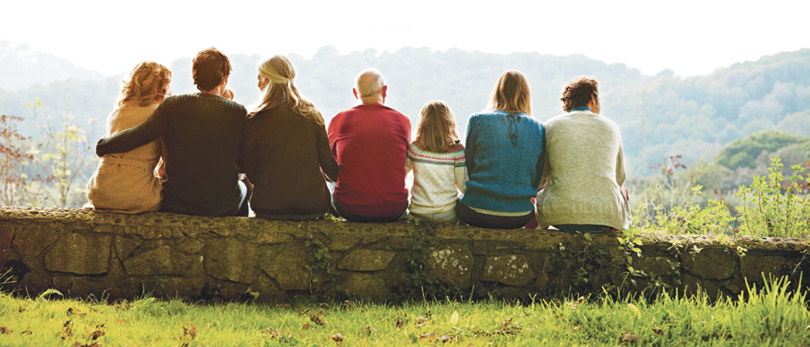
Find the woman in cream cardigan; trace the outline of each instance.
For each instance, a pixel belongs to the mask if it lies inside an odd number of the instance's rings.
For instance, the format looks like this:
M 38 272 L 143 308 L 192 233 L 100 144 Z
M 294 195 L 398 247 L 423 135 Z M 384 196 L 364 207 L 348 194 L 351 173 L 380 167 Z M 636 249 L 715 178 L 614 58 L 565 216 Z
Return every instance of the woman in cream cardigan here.
M 109 154 L 102 157 L 98 168 L 88 182 L 87 189 L 88 203 L 84 206 L 99 211 L 133 214 L 158 210 L 161 202 L 161 179 L 154 173 L 162 152 L 161 141 L 158 139 L 125 153 Z M 107 117 L 107 136 L 111 135 L 138 125 L 150 117 L 159 104 L 167 97 L 171 74 L 170 70 L 163 65 L 153 62 L 141 62 L 133 70 L 124 82 L 116 109 Z
M 569 112 L 546 121 L 544 170 L 541 184 L 546 186 L 537 199 L 538 222 L 542 228 L 552 225 L 561 230 L 571 232 L 601 232 L 613 229 L 624 230 L 628 228 L 631 219 L 626 190 L 622 188 L 625 178 L 625 172 L 621 137 L 618 126 L 612 121 L 599 114 L 601 110 L 598 91 L 598 82 L 593 78 L 581 76 L 569 81 L 564 88 L 562 98 L 564 111 Z

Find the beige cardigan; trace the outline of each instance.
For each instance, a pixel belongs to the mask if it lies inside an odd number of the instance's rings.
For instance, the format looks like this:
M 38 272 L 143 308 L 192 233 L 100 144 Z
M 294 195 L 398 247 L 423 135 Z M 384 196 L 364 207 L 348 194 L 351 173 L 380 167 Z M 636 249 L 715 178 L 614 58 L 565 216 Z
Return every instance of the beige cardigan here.
M 625 231 L 632 220 L 629 206 L 620 189 L 625 179 L 625 172 L 621 137 L 618 126 L 609 119 L 587 111 L 576 111 L 552 118 L 545 125 L 545 162 L 541 184 L 547 184 L 537 199 L 537 208 L 538 222 L 541 227 L 564 224 L 593 225 L 603 225 Z
M 161 155 L 161 145 L 159 139 L 125 153 L 109 154 L 101 158 L 100 165 L 87 183 L 87 194 L 89 202 L 84 206 L 102 211 L 132 214 L 159 210 L 161 201 L 161 181 L 152 173 Z M 111 135 L 138 125 L 150 117 L 159 104 L 142 107 L 125 106 L 115 110 L 107 117 L 107 136 Z

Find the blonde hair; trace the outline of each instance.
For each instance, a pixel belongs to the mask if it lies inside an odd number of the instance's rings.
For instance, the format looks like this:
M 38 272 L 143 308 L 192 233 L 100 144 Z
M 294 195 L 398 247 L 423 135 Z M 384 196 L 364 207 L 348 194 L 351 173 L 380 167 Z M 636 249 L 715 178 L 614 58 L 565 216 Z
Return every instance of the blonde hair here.
M 222 97 L 232 100 L 234 99 L 235 95 L 233 91 L 229 88 L 225 88 L 222 92 Z
M 122 89 L 117 102 L 118 108 L 131 103 L 140 106 L 145 106 L 156 103 L 160 103 L 166 96 L 167 91 L 167 87 L 171 80 L 172 75 L 170 70 L 164 66 L 158 63 L 149 61 L 143 61 L 135 66 L 127 78 L 122 81 Z
M 295 69 L 293 65 L 285 56 L 280 55 L 276 55 L 259 64 L 258 69 L 260 78 L 269 82 L 264 89 L 264 94 L 261 102 L 257 108 L 248 115 L 250 119 L 260 112 L 277 106 L 286 103 L 290 110 L 302 116 L 312 118 L 320 124 L 324 123 L 323 119 L 320 113 L 312 103 L 301 96 L 293 81 L 295 77 Z
M 490 104 L 487 106 L 491 110 L 498 110 L 513 113 L 524 113 L 531 116 L 531 102 L 530 87 L 526 77 L 520 72 L 515 70 L 511 70 L 503 73 L 500 77 L 492 93 Z
M 448 151 L 451 147 L 459 142 L 459 137 L 457 132 L 453 114 L 449 106 L 440 101 L 433 101 L 426 104 L 421 111 L 419 125 L 418 124 L 416 139 L 425 151 L 442 153 Z

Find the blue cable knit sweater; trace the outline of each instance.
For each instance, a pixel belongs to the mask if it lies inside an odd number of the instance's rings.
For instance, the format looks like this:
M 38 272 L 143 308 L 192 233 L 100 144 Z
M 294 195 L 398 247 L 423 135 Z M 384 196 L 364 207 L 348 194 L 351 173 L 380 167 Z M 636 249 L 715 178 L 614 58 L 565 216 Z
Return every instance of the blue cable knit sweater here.
M 545 129 L 541 122 L 523 113 L 513 114 L 498 110 L 471 116 L 468 123 L 466 143 L 466 164 L 470 178 L 466 185 L 466 191 L 461 200 L 466 206 L 501 212 L 529 212 L 534 209 L 530 199 L 536 196 L 542 174 L 543 164 L 542 156 Z

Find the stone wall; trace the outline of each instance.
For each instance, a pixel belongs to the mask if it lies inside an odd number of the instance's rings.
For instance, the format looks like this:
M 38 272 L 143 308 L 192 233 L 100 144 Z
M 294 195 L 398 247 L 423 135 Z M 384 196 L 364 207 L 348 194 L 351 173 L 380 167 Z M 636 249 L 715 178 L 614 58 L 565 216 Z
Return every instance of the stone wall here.
M 548 295 L 562 291 L 575 293 L 600 292 L 603 287 L 624 292 L 676 287 L 691 292 L 700 285 L 712 296 L 738 293 L 746 288 L 745 280 L 761 282 L 763 273 L 791 277 L 795 284 L 807 270 L 806 240 L 779 238 L 743 239 L 732 242 L 714 237 L 643 234 L 631 245 L 621 242 L 621 234 L 573 235 L 551 230 L 494 230 L 438 224 L 404 222 L 371 224 L 330 221 L 275 221 L 237 217 L 212 218 L 159 213 L 137 215 L 103 214 L 88 211 L 0 207 L 0 273 L 10 270 L 4 290 L 20 289 L 32 295 L 53 288 L 72 296 L 131 298 L 147 292 L 157 296 L 241 298 L 254 297 L 261 301 L 282 301 L 299 294 L 339 297 L 345 296 L 377 300 L 462 294 L 466 297 Z M 810 274 L 806 274 L 800 286 L 807 287 Z

